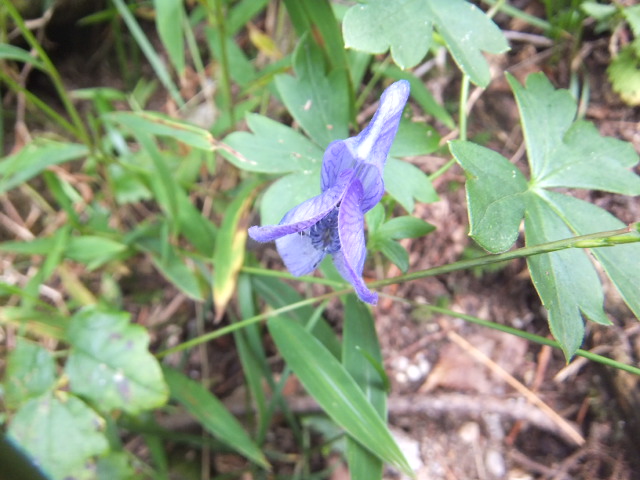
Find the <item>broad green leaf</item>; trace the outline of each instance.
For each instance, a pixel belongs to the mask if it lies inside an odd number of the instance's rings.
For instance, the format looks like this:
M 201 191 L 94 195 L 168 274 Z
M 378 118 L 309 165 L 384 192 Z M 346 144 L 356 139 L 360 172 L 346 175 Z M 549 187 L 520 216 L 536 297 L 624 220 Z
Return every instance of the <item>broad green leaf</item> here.
M 590 253 L 596 258 L 620 293 L 625 302 L 638 318 L 640 318 L 640 261 L 640 244 L 635 243 L 606 248 L 593 248 Z M 544 193 L 544 198 L 554 210 L 567 224 L 576 235 L 584 235 L 597 232 L 623 228 L 625 224 L 606 211 L 590 203 L 565 195 L 550 191 Z
M 95 463 L 91 458 L 109 451 L 109 444 L 103 432 L 105 421 L 83 402 L 73 395 L 48 393 L 43 396 L 30 400 L 17 412 L 8 429 L 8 436 L 24 449 L 42 469 L 54 480 L 60 480 L 72 478 L 80 480 L 89 480 L 95 478 Z
M 326 68 L 322 52 L 318 46 L 306 35 L 300 42 L 294 55 L 294 67 L 295 77 L 288 75 L 278 75 L 275 82 L 279 94 L 290 113 L 311 138 L 321 147 L 326 147 L 331 141 L 348 137 L 349 109 L 349 88 L 346 70 L 334 70 L 326 74 Z
M 131 324 L 127 313 L 96 308 L 85 308 L 73 316 L 67 330 L 67 339 L 71 347 L 65 370 L 69 379 L 71 391 L 92 400 L 101 410 L 106 412 L 117 409 L 133 414 L 162 405 L 166 402 L 168 393 L 158 361 L 148 352 L 149 336 L 143 326 Z
M 215 147 L 215 141 L 211 133 L 204 129 L 189 123 L 178 120 L 156 112 L 145 111 L 141 112 L 114 112 L 103 115 L 106 120 L 115 122 L 129 129 L 136 134 L 146 134 L 170 137 L 178 141 L 196 148 L 207 151 L 212 151 Z
M 124 452 L 110 452 L 108 455 L 102 456 L 97 460 L 97 480 L 135 480 L 141 478 L 135 474 L 135 472 L 129 461 L 129 455 Z
M 448 144 L 452 154 L 465 171 L 467 176 L 466 189 L 470 226 L 470 236 L 487 251 L 494 253 L 506 251 L 515 243 L 525 209 L 524 196 L 528 189 L 527 181 L 519 169 L 499 154 L 487 148 L 465 141 L 453 141 Z
M 434 24 L 446 43 L 447 47 L 462 70 L 478 85 L 485 86 L 490 82 L 489 67 L 481 52 L 502 53 L 508 49 L 508 45 L 501 31 L 484 12 L 474 5 L 464 0 L 400 0 L 393 2 L 382 0 L 370 0 L 353 6 L 346 14 L 343 23 L 343 31 L 346 47 L 377 54 L 386 52 L 389 48 L 396 64 L 403 69 L 410 68 L 418 64 L 427 53 L 432 41 L 432 31 Z
M 435 129 L 425 123 L 421 123 L 403 120 L 400 123 L 398 131 L 391 148 L 389 155 L 393 157 L 405 157 L 425 155 L 432 153 L 438 149 L 440 137 Z
M 508 50 L 509 46 L 500 28 L 481 10 L 475 5 L 464 0 L 427 0 L 424 5 L 456 62 L 464 73 L 470 77 L 471 81 L 480 86 L 487 86 L 491 79 L 489 66 L 481 51 L 497 54 Z
M 324 151 L 301 134 L 290 128 L 266 117 L 256 114 L 248 114 L 246 118 L 247 123 L 252 132 L 233 132 L 223 140 L 231 149 L 221 149 L 220 153 L 237 167 L 244 170 L 268 173 L 303 172 L 316 170 L 320 168 Z
M 414 199 L 418 200 L 422 202 L 429 203 L 437 201 L 438 197 L 428 177 L 419 169 L 410 163 L 396 159 L 392 157 L 387 160 L 383 175 L 386 191 L 404 207 L 407 212 L 412 213 L 414 209 Z
M 519 108 L 527 146 L 528 158 L 532 173 L 531 185 L 538 188 L 561 187 L 597 189 L 632 195 L 640 194 L 640 178 L 631 172 L 629 168 L 638 163 L 638 156 L 631 144 L 615 139 L 600 136 L 592 124 L 582 121 L 573 123 L 577 109 L 575 101 L 567 90 L 556 90 L 542 73 L 528 76 L 525 88 L 513 77 L 508 74 L 507 78 L 514 92 Z
M 634 5 L 623 8 L 623 14 L 625 18 L 631 27 L 633 32 L 636 39 L 640 37 L 640 5 Z
M 381 54 L 390 49 L 394 61 L 400 68 L 405 69 L 415 66 L 426 56 L 432 40 L 432 20 L 424 0 L 398 0 L 391 2 L 384 0 L 372 0 L 365 3 L 360 3 L 353 6 L 346 14 L 343 20 L 343 34 L 345 42 L 345 47 L 363 51 L 374 54 Z
M 31 55 L 30 52 L 18 47 L 8 44 L 2 43 L 0 46 L 0 59 L 4 59 L 17 61 L 27 63 L 32 65 L 40 69 L 44 69 L 44 65 L 40 59 Z
M 292 173 L 281 178 L 272 184 L 265 192 L 262 197 L 260 206 L 261 220 L 261 225 L 271 225 L 279 223 L 287 211 L 306 200 L 316 195 L 320 194 L 320 179 L 319 170 L 314 169 L 311 173 Z
M 583 341 L 584 326 L 581 314 L 585 315 L 591 320 L 605 325 L 610 323 L 603 310 L 603 292 L 598 275 L 592 263 L 583 251 L 570 249 L 531 257 L 527 259 L 533 282 L 543 303 L 549 314 L 548 320 L 551 331 L 562 347 L 567 358 L 571 358 Z M 572 233 L 563 220 L 554 211 L 552 207 L 540 197 L 533 195 L 527 197 L 527 210 L 525 220 L 526 245 L 535 245 L 555 240 L 572 237 Z
M 56 377 L 55 363 L 50 351 L 19 336 L 15 349 L 10 352 L 7 359 L 4 384 L 4 400 L 8 408 L 15 408 L 30 398 L 41 395 L 53 387 Z
M 256 291 L 272 308 L 278 308 L 293 304 L 303 299 L 297 291 L 279 279 L 273 278 L 255 276 L 251 279 Z M 340 359 L 341 353 L 341 344 L 335 333 L 328 323 L 321 317 L 312 329 L 312 333 L 336 359 Z M 306 322 L 313 316 L 314 310 L 310 305 L 305 306 L 280 315 L 283 318 L 291 318 L 301 325 L 306 325 Z
M 365 304 L 357 300 L 354 295 L 347 295 L 345 303 L 344 328 L 343 335 L 343 352 L 342 357 L 345 368 L 361 389 L 382 420 L 386 420 L 386 393 L 384 374 L 382 356 L 373 318 L 369 309 Z M 355 439 L 348 437 L 347 442 L 347 460 L 351 478 L 374 479 L 382 479 L 383 463 Z
M 185 17 L 183 4 L 182 0 L 154 0 L 154 4 L 156 16 L 156 26 L 161 40 L 178 75 L 182 75 L 185 67 L 184 40 L 182 33 L 182 25 Z
M 517 236 L 517 229 L 523 213 L 525 218 L 526 245 L 536 245 L 576 235 L 619 228 L 622 224 L 605 211 L 565 195 L 548 190 L 552 187 L 597 189 L 632 195 L 640 195 L 640 178 L 631 170 L 638 162 L 638 156 L 631 145 L 612 138 L 601 137 L 591 123 L 575 120 L 577 109 L 575 101 L 566 90 L 556 90 L 542 73 L 528 76 L 524 88 L 512 76 L 508 77 L 519 107 L 526 143 L 532 180 L 526 186 L 522 174 L 503 157 L 482 147 L 465 142 L 450 142 L 451 151 L 468 175 L 467 193 L 472 235 L 487 250 L 497 252 L 509 248 Z M 576 249 L 535 256 L 528 259 L 529 268 L 538 293 L 549 313 L 549 323 L 552 331 L 569 359 L 581 344 L 584 332 L 582 316 L 603 324 L 609 323 L 603 311 L 603 290 L 591 260 L 585 252 Z M 608 249 L 595 249 L 594 254 L 634 312 L 639 312 L 637 277 L 638 265 L 638 246 L 624 245 Z
M 408 216 L 401 216 L 392 218 L 381 226 L 377 232 L 378 235 L 395 240 L 409 238 L 417 238 L 425 235 L 435 230 L 434 226 L 419 218 Z
M 29 180 L 37 175 L 50 166 L 55 165 L 83 157 L 88 154 L 88 150 L 84 145 L 69 143 L 65 143 L 50 141 L 39 141 L 30 144 L 22 148 L 18 153 L 9 156 L 0 161 L 0 194 L 1 194 Z
M 606 19 L 610 17 L 616 13 L 617 9 L 615 5 L 611 4 L 601 4 L 594 1 L 590 1 L 586 0 L 588 1 L 584 1 L 580 4 L 580 8 L 588 15 L 593 17 L 597 20 L 601 21 Z
M 104 237 L 89 235 L 70 238 L 65 253 L 68 258 L 87 265 L 89 269 L 94 269 L 116 258 L 121 254 L 126 251 L 128 247 L 123 243 Z
M 216 308 L 216 320 L 220 320 L 225 312 L 226 307 L 235 292 L 237 275 L 244 261 L 245 247 L 247 236 L 247 224 L 243 221 L 256 190 L 260 182 L 255 179 L 246 182 L 237 191 L 234 199 L 226 208 L 224 217 L 217 236 L 213 258 L 215 280 L 213 284 L 213 290 L 214 304 Z
M 228 411 L 224 404 L 201 385 L 175 370 L 165 367 L 163 371 L 171 392 L 171 397 L 183 405 L 190 414 L 198 420 L 199 424 L 216 438 L 264 468 L 269 468 L 269 463 L 260 449 L 251 439 L 237 419 Z
M 279 351 L 289 366 L 294 372 L 310 395 L 316 400 L 326 414 L 346 431 L 349 435 L 382 460 L 410 475 L 411 470 L 401 451 L 396 444 L 385 423 L 356 382 L 339 361 L 312 335 L 297 323 L 280 317 L 269 320 L 267 325 Z
M 409 267 L 409 256 L 404 247 L 395 241 L 390 239 L 387 237 L 383 237 L 376 241 L 375 247 L 379 248 L 382 253 L 404 273 L 406 273 Z
M 607 71 L 608 77 L 611 82 L 613 89 L 628 105 L 635 106 L 640 105 L 640 40 L 636 39 L 633 43 L 622 48 L 616 57 L 612 59 Z

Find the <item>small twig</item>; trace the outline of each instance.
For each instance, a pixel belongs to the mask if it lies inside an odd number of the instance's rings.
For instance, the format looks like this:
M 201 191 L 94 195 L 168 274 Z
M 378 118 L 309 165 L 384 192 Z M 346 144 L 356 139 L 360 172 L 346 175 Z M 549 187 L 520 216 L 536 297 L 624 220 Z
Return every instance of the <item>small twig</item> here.
M 524 385 L 495 362 L 485 354 L 479 350 L 462 337 L 454 332 L 449 331 L 448 338 L 462 348 L 467 353 L 483 364 L 526 398 L 532 404 L 536 406 L 553 420 L 563 432 L 576 444 L 580 446 L 585 443 L 585 439 L 579 432 L 554 410 Z

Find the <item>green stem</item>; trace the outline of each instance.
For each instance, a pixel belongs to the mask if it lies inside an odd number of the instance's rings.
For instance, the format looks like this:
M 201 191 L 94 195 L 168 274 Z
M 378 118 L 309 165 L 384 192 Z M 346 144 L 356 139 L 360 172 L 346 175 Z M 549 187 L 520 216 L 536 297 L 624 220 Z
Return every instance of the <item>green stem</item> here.
M 476 317 L 433 305 L 419 305 L 419 307 L 432 312 L 446 315 L 451 317 L 458 318 L 482 326 L 520 337 L 532 342 L 553 347 L 559 349 L 561 348 L 557 341 L 511 327 L 486 320 Z M 640 368 L 625 364 L 609 358 L 582 349 L 578 349 L 575 354 L 587 359 L 631 373 L 640 376 Z
M 344 288 L 347 284 L 344 282 L 337 281 L 326 278 L 306 276 L 297 277 L 287 272 L 256 267 L 243 266 L 241 271 L 249 274 L 261 276 L 272 277 L 290 280 L 295 280 L 309 283 L 313 283 L 331 286 L 337 288 Z
M 157 358 L 162 358 L 168 355 L 185 350 L 228 334 L 234 331 L 239 330 L 253 324 L 258 323 L 270 317 L 275 316 L 312 304 L 352 292 L 350 288 L 342 290 L 339 290 L 293 303 L 280 308 L 268 311 L 208 333 L 197 337 L 171 348 L 167 349 L 156 354 Z
M 488 255 L 472 259 L 455 262 L 450 264 L 410 273 L 372 282 L 367 285 L 373 287 L 379 287 L 462 270 L 474 268 L 505 261 L 571 248 L 595 248 L 627 243 L 640 242 L 640 221 L 627 227 L 617 230 L 601 232 L 564 239 L 533 246 L 529 246 L 496 255 Z
M 391 57 L 389 54 L 380 65 L 380 67 L 373 70 L 373 74 L 370 80 L 367 84 L 358 98 L 355 103 L 355 111 L 359 112 L 364 104 L 373 88 L 378 82 L 383 75 L 386 69 L 391 61 Z
M 467 104 L 469 92 L 470 79 L 468 75 L 464 74 L 462 78 L 461 85 L 460 93 L 459 110 L 459 134 L 458 138 L 461 140 L 467 140 L 467 117 L 468 113 L 467 108 Z
M 2 1 L 9 14 L 15 22 L 24 38 L 28 43 L 36 52 L 44 65 L 44 69 L 49 76 L 60 99 L 71 120 L 75 127 L 75 133 L 79 140 L 90 148 L 92 144 L 91 137 L 87 131 L 77 109 L 74 105 L 67 93 L 61 78 L 53 63 L 31 31 L 27 27 L 22 17 L 11 1 Z

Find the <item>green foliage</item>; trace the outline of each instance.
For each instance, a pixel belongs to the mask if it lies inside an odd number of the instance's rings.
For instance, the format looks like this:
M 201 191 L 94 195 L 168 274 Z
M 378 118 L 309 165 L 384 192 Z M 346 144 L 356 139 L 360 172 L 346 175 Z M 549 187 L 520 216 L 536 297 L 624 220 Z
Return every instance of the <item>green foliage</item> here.
M 396 64 L 403 69 L 415 66 L 423 59 L 431 46 L 432 27 L 435 26 L 458 65 L 477 85 L 486 86 L 490 80 L 489 66 L 480 52 L 502 53 L 508 49 L 508 45 L 499 28 L 480 10 L 474 5 L 464 0 L 404 0 L 396 2 L 387 2 L 383 0 L 375 0 L 353 6 L 345 15 L 343 27 L 346 46 L 371 53 L 383 53 L 389 49 Z
M 109 446 L 104 431 L 104 420 L 94 411 L 78 398 L 61 393 L 57 394 L 50 392 L 40 397 L 29 400 L 17 411 L 9 428 L 9 437 L 24 448 L 32 457 L 54 480 L 68 478 L 89 479 L 93 478 L 95 463 L 91 457 L 107 452 Z
M 130 325 L 127 313 L 104 311 L 100 309 L 90 308 L 78 312 L 71 320 L 67 330 L 66 336 L 71 348 L 65 369 L 72 392 L 94 402 L 106 412 L 117 409 L 133 414 L 159 406 L 167 402 L 168 392 L 157 361 L 147 350 L 148 344 L 148 333 L 140 325 Z
M 529 76 L 524 87 L 509 76 L 519 109 L 529 162 L 528 175 L 498 153 L 471 142 L 451 141 L 448 150 L 465 171 L 471 237 L 491 255 L 415 272 L 403 239 L 419 239 L 436 229 L 422 218 L 421 204 L 440 200 L 432 183 L 453 161 L 429 177 L 424 170 L 425 156 L 444 155 L 441 138 L 466 138 L 465 88 L 456 100 L 445 88 L 445 104 L 435 98 L 421 68 L 410 70 L 442 45 L 453 57 L 446 71 L 456 85 L 455 68 L 477 85 L 487 86 L 491 77 L 484 53 L 501 53 L 509 48 L 503 34 L 487 13 L 467 0 L 368 0 L 347 6 L 325 0 L 155 1 L 143 5 L 115 0 L 111 7 L 79 20 L 83 25 L 103 23 L 111 36 L 99 53 L 121 67 L 112 86 L 71 90 L 77 79 L 63 78 L 39 38 L 10 1 L 2 3 L 8 22 L 0 22 L 0 48 L 3 133 L 16 121 L 15 145 L 0 161 L 1 226 L 0 327 L 18 338 L 6 356 L 1 391 L 7 436 L 53 479 L 167 479 L 183 475 L 178 457 L 231 451 L 249 460 L 240 475 L 282 476 L 279 467 L 295 457 L 299 478 L 321 478 L 307 460 L 316 456 L 305 430 L 311 422 L 334 435 L 344 433 L 344 457 L 352 478 L 381 479 L 385 462 L 410 475 L 410 467 L 386 425 L 389 384 L 374 323 L 376 312 L 357 300 L 329 261 L 316 275 L 293 279 L 275 258 L 273 246 L 246 242 L 248 225 L 277 224 L 289 209 L 320 192 L 320 171 L 326 145 L 361 131 L 381 90 L 391 80 L 406 79 L 412 92 L 383 173 L 387 197 L 366 215 L 369 277 L 386 258 L 405 274 L 392 279 L 376 279 L 371 288 L 467 268 L 479 271 L 502 260 L 526 256 L 533 283 L 549 313 L 549 327 L 568 358 L 575 353 L 638 374 L 637 369 L 579 350 L 584 332 L 583 316 L 604 325 L 610 322 L 602 306 L 605 294 L 592 261 L 597 261 L 635 315 L 640 316 L 640 235 L 605 210 L 569 195 L 567 189 L 590 189 L 639 196 L 640 178 L 632 172 L 639 159 L 630 144 L 600 135 L 592 124 L 578 119 L 576 102 L 566 90 L 556 90 L 541 73 Z M 607 71 L 615 89 L 629 104 L 636 104 L 640 7 L 584 1 L 581 11 L 596 18 L 598 32 L 622 28 L 636 37 L 620 50 Z M 210 388 L 219 371 L 210 375 L 206 352 L 235 346 L 245 382 L 247 413 L 240 422 Z M 498 2 L 499 9 L 557 37 L 581 29 L 578 1 L 544 2 L 550 23 Z M 326 415 L 309 422 L 290 411 L 285 386 L 293 373 Z M 284 456 L 268 440 L 274 426 L 290 429 L 300 451 Z M 194 435 L 165 426 L 185 412 L 206 434 Z M 461 318 L 556 346 L 553 341 L 461 314 Z M 27 77 L 33 69 L 53 87 L 44 95 Z M 234 336 L 189 354 L 179 352 L 230 333 Z M 507 253 L 516 241 L 524 219 L 525 249 Z M 459 102 L 461 119 L 450 114 Z M 128 449 L 130 439 L 143 448 Z M 270 267 L 256 266 L 263 257 Z M 201 470 L 191 459 L 188 469 Z
M 566 90 L 555 90 L 543 74 L 530 75 L 524 88 L 509 75 L 508 79 L 514 91 L 521 115 L 532 179 L 528 181 L 518 169 L 499 154 L 469 142 L 452 142 L 450 146 L 452 154 L 468 174 L 467 196 L 471 226 L 470 235 L 484 248 L 492 252 L 502 252 L 511 247 L 517 238 L 521 219 L 525 218 L 525 236 L 527 245 L 535 245 L 603 230 L 605 223 L 619 228 L 623 225 L 604 211 L 586 202 L 559 194 L 549 189 L 559 187 L 603 190 L 630 195 L 640 195 L 640 178 L 629 169 L 638 163 L 638 156 L 631 145 L 616 139 L 601 137 L 592 124 L 575 120 L 577 105 Z M 569 359 L 582 343 L 584 329 L 581 314 L 598 323 L 609 324 L 603 309 L 603 292 L 596 270 L 585 253 L 577 249 L 529 257 L 528 263 L 534 284 L 549 313 L 549 325 Z M 638 314 L 637 299 L 640 292 L 631 279 L 639 269 L 640 246 L 629 245 L 626 251 L 617 250 L 619 263 L 614 270 L 610 262 L 607 272 L 629 306 Z

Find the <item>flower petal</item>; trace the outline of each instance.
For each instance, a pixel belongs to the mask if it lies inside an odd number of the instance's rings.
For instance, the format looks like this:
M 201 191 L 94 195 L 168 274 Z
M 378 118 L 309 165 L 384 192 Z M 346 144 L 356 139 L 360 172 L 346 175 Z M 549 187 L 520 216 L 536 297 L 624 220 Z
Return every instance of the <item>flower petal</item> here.
M 408 99 L 410 88 L 409 81 L 401 80 L 392 84 L 383 92 L 378 109 L 370 123 L 360 134 L 345 141 L 354 157 L 361 161 L 375 165 L 381 173 L 389 151 L 396 134 L 404 107 Z
M 317 249 L 312 243 L 311 238 L 305 230 L 304 232 L 290 234 L 276 239 L 276 247 L 285 265 L 291 274 L 295 276 L 299 276 L 308 274 L 315 270 L 326 254 L 324 250 Z
M 255 240 L 259 242 L 266 242 L 274 240 L 290 234 L 301 232 L 309 228 L 329 213 L 341 200 L 354 173 L 351 169 L 343 172 L 338 176 L 336 184 L 321 194 L 308 200 L 288 211 L 278 225 L 268 225 L 260 227 L 254 226 L 249 228 L 248 233 Z
M 343 278 L 352 284 L 357 294 L 362 301 L 372 304 L 377 302 L 377 293 L 370 291 L 362 278 L 362 273 L 366 256 L 364 229 L 364 217 L 361 207 L 361 203 L 363 199 L 363 187 L 359 180 L 354 179 L 346 191 L 341 203 L 338 218 L 338 227 L 341 245 L 341 250 L 333 255 L 334 264 Z
M 346 170 L 355 168 L 356 161 L 346 144 L 344 140 L 337 140 L 329 144 L 325 152 L 323 158 L 321 176 L 321 191 L 325 191 L 335 185 L 341 172 Z

